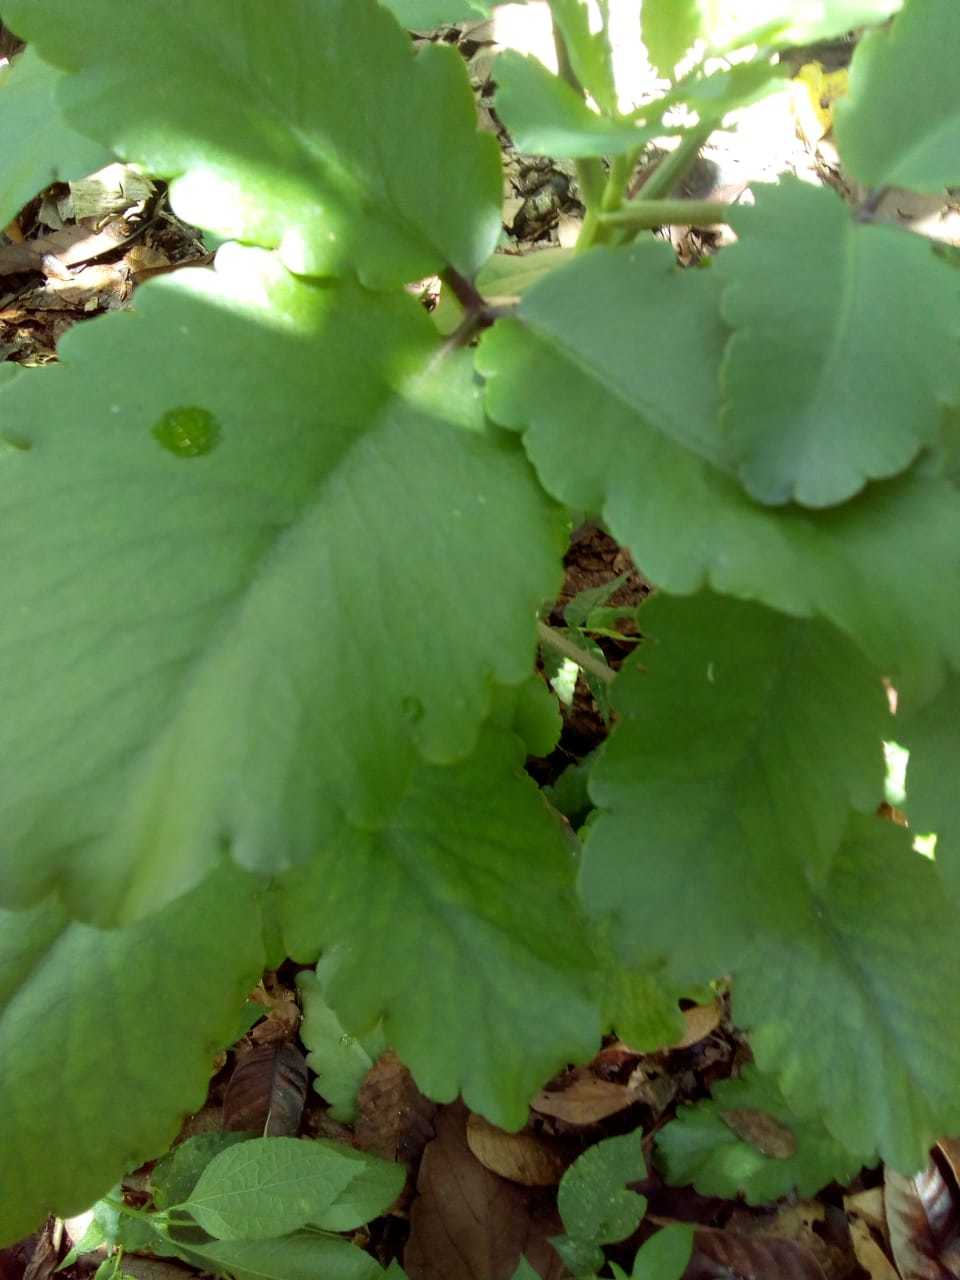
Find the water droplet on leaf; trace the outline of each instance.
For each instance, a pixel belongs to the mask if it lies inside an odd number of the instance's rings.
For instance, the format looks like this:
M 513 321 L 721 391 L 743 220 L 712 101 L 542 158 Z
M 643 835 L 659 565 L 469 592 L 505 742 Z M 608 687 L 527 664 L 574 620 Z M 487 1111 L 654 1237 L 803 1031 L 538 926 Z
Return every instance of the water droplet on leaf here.
M 218 445 L 221 435 L 221 429 L 215 417 L 206 409 L 188 406 L 173 409 L 164 414 L 152 428 L 151 433 L 161 446 L 178 457 L 194 457 L 208 454 Z

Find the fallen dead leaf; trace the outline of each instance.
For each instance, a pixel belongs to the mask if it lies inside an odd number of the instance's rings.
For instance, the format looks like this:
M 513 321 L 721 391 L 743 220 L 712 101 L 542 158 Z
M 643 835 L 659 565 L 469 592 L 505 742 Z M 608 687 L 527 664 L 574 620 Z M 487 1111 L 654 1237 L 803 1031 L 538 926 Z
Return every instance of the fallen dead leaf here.
M 269 1043 L 250 1050 L 239 1061 L 227 1086 L 223 1108 L 223 1126 L 226 1130 L 255 1132 L 267 1136 L 295 1136 L 299 1129 L 306 1096 L 308 1071 L 304 1054 L 291 1043 Z
M 561 1089 L 540 1091 L 531 1103 L 534 1110 L 574 1126 L 593 1124 L 627 1108 L 643 1098 L 643 1092 L 628 1085 L 596 1078 L 589 1068 L 570 1073 L 569 1081 Z
M 707 1037 L 719 1026 L 721 1018 L 721 1010 L 715 1002 L 707 1005 L 697 1005 L 682 1011 L 685 1027 L 684 1035 L 675 1044 L 670 1046 L 671 1049 L 683 1049 L 691 1047 Z
M 410 1280 L 511 1280 L 523 1254 L 543 1280 L 560 1280 L 566 1273 L 546 1237 L 563 1232 L 556 1210 L 544 1202 L 541 1194 L 505 1180 L 485 1168 L 472 1154 L 466 1139 L 467 1112 L 461 1102 L 437 1109 L 436 1138 L 426 1146 L 418 1175 L 418 1195 L 411 1213 L 411 1233 L 404 1257 L 404 1267 Z
M 739 1280 L 807 1280 L 826 1280 L 825 1273 L 811 1252 L 802 1246 L 791 1241 L 741 1236 L 729 1231 L 698 1229 L 695 1234 L 694 1252 L 683 1280 L 729 1280 L 734 1276 Z
M 859 1264 L 868 1273 L 872 1280 L 901 1280 L 896 1270 L 872 1234 L 865 1218 L 861 1217 L 853 1217 L 850 1223 L 851 1240 Z
M 889 1168 L 884 1170 L 884 1191 L 889 1243 L 895 1264 L 903 1280 L 956 1280 L 960 1275 L 960 1238 L 958 1234 L 958 1207 L 955 1189 L 944 1177 L 935 1159 L 931 1159 L 927 1169 L 912 1177 L 906 1177 Z
M 773 1159 L 787 1159 L 796 1152 L 796 1141 L 793 1132 L 767 1112 L 745 1108 L 720 1111 L 720 1118 L 740 1139 L 748 1143 L 763 1155 Z
M 526 1186 L 553 1186 L 560 1181 L 568 1162 L 556 1148 L 543 1139 L 530 1132 L 509 1133 L 494 1126 L 479 1115 L 471 1114 L 468 1119 L 466 1135 L 468 1145 L 473 1154 L 486 1168 L 502 1177 Z
M 863 1219 L 870 1229 L 886 1232 L 886 1216 L 884 1206 L 884 1192 L 882 1187 L 876 1187 L 851 1195 L 844 1196 L 843 1205 L 848 1215 Z
M 115 218 L 97 231 L 91 220 L 71 225 L 49 235 L 0 248 L 0 276 L 30 271 L 41 271 L 49 275 L 112 251 L 131 238 L 131 228 L 122 218 Z
M 368 1070 L 357 1096 L 356 1142 L 359 1148 L 387 1160 L 408 1164 L 415 1162 L 435 1133 L 434 1124 L 437 1106 L 419 1091 L 410 1072 L 392 1051 L 388 1051 Z

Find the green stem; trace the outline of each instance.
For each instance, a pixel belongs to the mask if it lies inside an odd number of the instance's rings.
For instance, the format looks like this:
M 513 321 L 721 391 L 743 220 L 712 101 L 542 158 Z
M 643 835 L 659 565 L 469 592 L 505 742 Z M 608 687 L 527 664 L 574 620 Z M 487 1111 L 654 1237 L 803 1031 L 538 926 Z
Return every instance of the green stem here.
M 541 621 L 537 622 L 538 637 L 541 643 L 553 649 L 606 684 L 613 683 L 617 673 L 604 662 L 578 646 L 562 634 Z
M 637 199 L 609 213 L 600 213 L 601 227 L 620 227 L 640 230 L 651 229 L 666 225 L 707 226 L 727 223 L 730 206 L 721 202 L 704 200 L 646 199 Z
M 712 122 L 697 127 L 685 134 L 677 147 L 660 161 L 638 191 L 637 195 L 647 201 L 661 199 L 669 195 L 694 161 L 702 147 L 716 128 L 716 123 Z

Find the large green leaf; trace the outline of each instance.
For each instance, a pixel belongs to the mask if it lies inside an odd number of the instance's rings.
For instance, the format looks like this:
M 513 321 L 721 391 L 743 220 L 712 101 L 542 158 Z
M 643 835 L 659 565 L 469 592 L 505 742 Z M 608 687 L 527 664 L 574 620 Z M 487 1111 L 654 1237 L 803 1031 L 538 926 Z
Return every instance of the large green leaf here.
M 910 753 L 906 780 L 907 784 L 906 809 L 912 830 L 918 834 L 937 833 L 936 865 L 955 901 L 960 903 L 960 745 L 960 678 L 952 672 L 936 696 L 914 712 L 908 704 L 902 707 L 894 727 L 894 736 L 908 748 Z
M 819 1113 L 834 1136 L 851 1151 L 877 1152 L 902 1173 L 912 1173 L 926 1164 L 929 1149 L 941 1134 L 960 1131 L 960 985 L 956 981 L 956 908 L 946 899 L 932 862 L 912 851 L 908 831 L 877 818 L 854 817 L 827 879 L 800 892 L 781 885 L 784 909 L 757 922 L 755 946 L 734 979 L 734 1019 L 748 1030 L 755 1059 L 762 1070 L 778 1073 L 787 1100 L 801 1114 Z
M 960 101 L 957 96 L 955 53 L 960 44 L 960 8 L 951 0 L 910 0 L 890 30 L 870 33 L 859 44 L 851 66 L 849 98 L 837 105 L 836 135 L 846 169 L 863 182 L 873 186 L 896 185 L 932 192 L 960 182 Z
M 802 1197 L 812 1195 L 834 1179 L 845 1185 L 859 1170 L 865 1159 L 846 1150 L 828 1133 L 819 1117 L 802 1117 L 792 1110 L 774 1080 L 749 1065 L 740 1078 L 722 1081 L 712 1089 L 712 1100 L 679 1108 L 675 1119 L 659 1132 L 655 1144 L 669 1182 L 680 1185 L 692 1183 L 701 1194 L 733 1198 L 742 1194 L 750 1204 L 763 1204 L 797 1191 Z M 762 1121 L 769 1117 L 791 1135 L 796 1146 L 790 1155 L 762 1150 L 763 1145 L 745 1140 L 724 1118 L 728 1113 L 745 1111 Z
M 671 295 L 660 256 L 640 248 L 594 251 L 550 274 L 524 296 L 517 320 L 501 321 L 483 337 L 477 365 L 488 380 L 486 403 L 495 420 L 524 432 L 524 443 L 547 491 L 576 509 L 601 513 L 614 537 L 631 548 L 642 572 L 658 586 L 679 594 L 707 586 L 799 615 L 821 614 L 852 634 L 904 690 L 909 686 L 929 695 L 939 685 L 942 654 L 960 666 L 960 496 L 947 480 L 919 474 L 874 486 L 842 507 L 820 512 L 759 506 L 744 494 L 739 484 L 706 459 L 722 453 L 716 423 L 719 408 L 716 386 L 724 335 L 716 310 L 718 289 L 712 273 L 688 273 Z M 877 565 L 884 565 L 884 591 L 877 592 Z M 689 342 L 678 351 L 674 340 L 685 332 Z
M 390 10 L 403 26 L 413 31 L 422 31 L 450 23 L 454 23 L 490 13 L 490 4 L 485 0 L 379 0 L 383 5 Z
M 660 41 L 666 39 L 662 30 L 673 22 L 678 23 L 686 39 L 696 24 L 695 36 L 704 40 L 707 46 L 716 48 L 735 47 L 762 33 L 763 42 L 779 45 L 804 44 L 843 34 L 854 27 L 882 21 L 900 8 L 903 0 L 816 0 L 809 4 L 798 4 L 796 0 L 693 0 L 693 4 L 688 0 L 642 0 L 645 30 L 653 26 Z M 676 47 L 676 43 L 669 43 L 671 56 Z
M 4 123 L 0 136 L 0 228 L 5 227 L 29 200 L 54 181 L 64 181 L 91 173 L 109 162 L 112 156 L 105 148 L 80 135 L 62 119 L 54 95 L 64 73 L 44 62 L 32 48 L 27 48 L 10 67 L 0 71 L 0 115 Z
M 669 956 L 681 981 L 696 980 L 727 971 L 744 953 L 755 925 L 798 878 L 822 876 L 843 833 L 851 805 L 870 813 L 883 795 L 882 740 L 890 719 L 880 678 L 848 640 L 823 622 L 793 619 L 753 604 L 702 594 L 691 598 L 656 597 L 641 609 L 640 627 L 652 639 L 615 684 L 612 699 L 621 719 L 592 775 L 589 790 L 602 811 L 591 825 L 581 877 L 582 892 L 593 913 L 611 916 L 628 958 L 635 938 L 643 939 L 643 953 Z
M 687 51 L 703 33 L 703 17 L 700 0 L 644 0 L 641 11 L 643 41 L 652 64 L 664 78 L 673 78 L 676 67 Z
M 835 193 L 785 177 L 779 186 L 760 189 L 755 207 L 732 210 L 730 219 L 740 241 L 717 259 L 717 271 L 725 282 L 723 313 L 734 330 L 720 374 L 725 394 L 721 422 L 748 491 L 761 502 L 780 503 L 793 500 L 816 508 L 838 503 L 860 490 L 867 480 L 897 474 L 939 430 L 944 407 L 960 399 L 960 281 L 926 241 L 895 228 L 859 225 Z
M 287 1137 L 265 1137 L 234 1145 L 214 1156 L 181 1206 L 210 1234 L 221 1240 L 272 1239 L 318 1221 L 355 1179 L 361 1166 L 348 1154 L 349 1148 L 335 1144 Z
M 447 262 L 470 276 L 492 251 L 499 233 L 499 162 L 495 139 L 478 133 L 466 69 L 455 50 L 430 44 L 415 54 L 407 34 L 375 0 L 276 0 L 265 23 L 260 0 L 181 0 L 140 5 L 131 21 L 119 22 L 109 0 L 92 0 L 80 8 L 71 0 L 36 5 L 29 0 L 11 0 L 3 16 L 48 59 L 70 72 L 59 88 L 61 107 L 77 128 L 156 174 L 173 177 L 171 203 L 183 218 L 227 237 L 278 248 L 291 269 L 308 274 L 340 273 L 355 267 L 370 281 L 397 283 L 424 276 Z
M 383 1017 L 386 1038 L 413 1072 L 422 1091 L 444 1102 L 461 1092 L 469 1106 L 506 1128 L 524 1124 L 530 1095 L 562 1064 L 589 1056 L 596 1048 L 602 1022 L 593 998 L 594 963 L 573 896 L 574 865 L 564 832 L 522 770 L 523 751 L 517 740 L 492 727 L 484 731 L 474 755 L 456 767 L 419 767 L 394 822 L 378 833 L 354 831 L 328 847 L 312 866 L 289 876 L 287 942 L 293 957 L 315 955 L 318 946 L 344 945 L 324 993 L 349 1031 L 360 1032 Z
M 304 1231 L 273 1239 L 261 1240 L 213 1240 L 202 1245 L 194 1244 L 180 1248 L 180 1256 L 203 1270 L 227 1274 L 237 1280 L 324 1280 L 376 1280 L 385 1274 L 372 1256 L 341 1238 Z
M 257 979 L 262 963 L 259 914 L 247 878 L 234 871 L 220 871 L 193 893 L 138 925 L 104 933 L 69 921 L 52 901 L 24 913 L 0 913 L 0 1088 L 4 1101 L 0 1121 L 0 1242 L 15 1240 L 32 1230 L 50 1211 L 64 1216 L 84 1210 L 128 1170 L 163 1152 L 175 1135 L 182 1118 L 203 1102 L 215 1052 L 227 1041 L 245 994 Z
M 0 636 L 0 898 L 21 903 L 60 881 L 73 907 L 98 920 L 147 912 L 197 881 L 225 850 L 246 867 L 270 871 L 300 861 L 340 830 L 344 815 L 362 827 L 388 821 L 418 754 L 439 763 L 467 755 L 490 702 L 490 676 L 514 684 L 530 672 L 535 609 L 558 583 L 560 527 L 513 440 L 485 432 L 466 354 L 440 360 L 428 317 L 410 298 L 368 295 L 357 286 L 298 282 L 268 252 L 234 247 L 221 251 L 218 272 L 183 272 L 140 290 L 136 314 L 117 314 L 73 330 L 62 345 L 63 366 L 15 377 L 0 398 L 2 425 L 27 446 L 7 453 L 0 476 L 4 555 L 0 578 L 5 614 L 17 621 Z
M 508 50 L 499 56 L 494 67 L 497 84 L 496 108 L 519 151 L 561 157 L 619 155 L 639 147 L 656 134 L 667 132 L 662 125 L 642 129 L 626 121 L 615 121 L 595 113 L 569 85 L 552 73 L 538 59 Z

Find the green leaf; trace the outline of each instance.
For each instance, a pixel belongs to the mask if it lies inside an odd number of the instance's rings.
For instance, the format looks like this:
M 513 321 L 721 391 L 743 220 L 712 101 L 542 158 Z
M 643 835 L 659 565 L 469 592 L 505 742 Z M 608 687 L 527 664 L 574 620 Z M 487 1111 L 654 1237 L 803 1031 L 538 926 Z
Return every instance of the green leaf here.
M 385 1212 L 402 1192 L 406 1178 L 406 1169 L 402 1166 L 346 1146 L 319 1139 L 312 1145 L 320 1145 L 341 1158 L 347 1158 L 355 1164 L 354 1177 L 329 1206 L 310 1221 L 313 1226 L 330 1231 L 345 1232 L 355 1230 Z
M 407 35 L 375 0 L 323 0 L 322 5 L 279 0 L 265 26 L 259 0 L 209 0 L 199 8 L 190 0 L 139 9 L 136 22 L 120 23 L 107 0 L 93 0 L 81 11 L 69 0 L 37 6 L 28 0 L 11 0 L 3 17 L 48 60 L 70 72 L 58 90 L 62 111 L 78 129 L 155 174 L 173 178 L 170 201 L 181 218 L 223 236 L 278 248 L 287 266 L 301 274 L 337 274 L 356 269 L 370 284 L 400 283 L 430 274 L 447 263 L 470 276 L 494 249 L 500 229 L 499 159 L 495 138 L 478 133 L 466 68 L 455 49 L 428 44 L 416 54 Z M 165 107 L 160 120 L 154 107 L 161 97 Z
M 611 955 L 605 976 L 605 990 L 607 997 L 607 1025 L 636 1052 L 652 1052 L 676 1043 L 683 1035 L 684 1023 L 677 1000 L 682 993 L 671 986 L 661 969 L 634 969 L 615 961 Z
M 521 295 L 544 275 L 572 259 L 574 250 L 558 246 L 535 248 L 521 255 L 510 253 L 497 253 L 480 269 L 475 281 L 477 289 L 487 297 L 501 295 Z
M 906 779 L 906 809 L 912 831 L 917 834 L 937 833 L 936 868 L 955 901 L 960 903 L 960 796 L 956 782 L 960 755 L 960 677 L 951 672 L 937 696 L 914 712 L 908 705 L 900 707 L 895 728 L 896 738 L 910 748 Z
M 673 294 L 660 282 L 667 266 L 659 254 L 638 249 L 592 250 L 534 287 L 521 303 L 520 320 L 501 321 L 482 339 L 476 363 L 487 380 L 486 404 L 494 420 L 524 432 L 524 444 L 546 490 L 572 508 L 598 512 L 615 539 L 631 548 L 643 575 L 665 590 L 687 594 L 705 585 L 798 615 L 822 615 L 853 636 L 902 690 L 928 697 L 940 684 L 944 656 L 960 667 L 960 590 L 945 590 L 945 582 L 960 584 L 960 497 L 949 481 L 919 473 L 871 487 L 856 499 L 834 510 L 766 509 L 749 500 L 737 483 L 696 453 L 721 455 L 716 387 L 724 334 L 716 308 L 718 290 L 714 272 L 686 272 Z M 876 592 L 876 565 L 884 565 L 885 590 Z M 690 336 L 678 349 L 671 337 L 685 332 Z M 696 318 L 674 318 L 672 311 L 694 312 Z M 590 422 L 589 448 L 584 440 L 583 423 Z
M 903 186 L 933 193 L 960 182 L 960 105 L 956 92 L 953 52 L 960 43 L 960 9 L 950 0 L 911 0 L 889 30 L 870 33 L 860 41 L 851 64 L 848 98 L 837 104 L 835 132 L 846 171 L 869 186 Z
M 647 1201 L 644 1197 L 626 1189 L 624 1184 L 644 1180 L 647 1175 L 640 1132 L 632 1132 L 621 1136 L 606 1139 L 587 1149 L 567 1170 L 560 1183 L 557 1195 L 558 1207 L 566 1230 L 571 1238 L 578 1241 L 602 1244 L 620 1240 L 633 1233 L 645 1213 Z
M 304 1139 L 277 1137 L 254 1139 L 228 1148 L 215 1156 L 205 1168 L 187 1200 L 180 1205 L 211 1235 L 224 1240 L 269 1239 L 285 1235 L 315 1221 L 331 1207 L 357 1175 L 357 1165 L 347 1154 L 348 1148 Z
M 405 28 L 415 31 L 426 31 L 442 25 L 456 23 L 490 13 L 490 4 L 485 0 L 379 0 Z
M 288 876 L 287 941 L 294 958 L 342 942 L 344 949 L 325 995 L 348 1031 L 365 1030 L 383 1017 L 386 1038 L 430 1097 L 449 1102 L 461 1091 L 468 1105 L 504 1128 L 523 1125 L 530 1095 L 564 1063 L 589 1057 L 599 1040 L 600 1016 L 592 994 L 594 960 L 572 895 L 574 864 L 562 828 L 522 769 L 523 749 L 516 739 L 490 728 L 484 731 L 474 755 L 455 767 L 418 767 L 403 803 L 392 823 L 380 832 L 356 830 L 324 850 L 311 866 Z
M 201 1245 L 193 1244 L 182 1249 L 184 1257 L 205 1270 L 228 1274 L 236 1280 L 333 1280 L 377 1280 L 385 1274 L 371 1255 L 339 1238 L 308 1232 L 298 1232 L 275 1239 L 215 1240 Z
M 512 1280 L 540 1280 L 539 1273 L 535 1271 L 525 1257 L 521 1257 L 517 1267 L 513 1275 Z
M 51 1211 L 64 1217 L 84 1210 L 125 1172 L 166 1149 L 175 1136 L 183 1115 L 197 1109 L 205 1096 L 213 1057 L 232 1027 L 245 994 L 256 981 L 262 965 L 258 915 L 247 878 L 223 869 L 190 895 L 134 927 L 104 933 L 69 921 L 52 901 L 23 914 L 0 913 L 0 1089 L 5 1100 L 0 1125 L 0 1243 L 20 1239 Z
M 495 72 L 497 86 L 496 109 L 519 152 L 562 157 L 621 155 L 639 147 L 655 135 L 665 133 L 663 125 L 642 128 L 625 121 L 615 121 L 594 113 L 570 85 L 552 73 L 534 57 L 507 50 L 496 59 Z
M 150 1175 L 150 1180 L 154 1203 L 157 1209 L 164 1209 L 188 1199 L 204 1169 L 216 1155 L 240 1142 L 246 1141 L 256 1136 L 252 1133 L 228 1132 L 198 1133 L 178 1145 L 155 1165 Z
M 593 1278 L 604 1264 L 604 1255 L 598 1246 L 589 1241 L 580 1240 L 567 1236 L 549 1237 L 550 1243 L 570 1273 L 577 1277 Z
M 673 1223 L 658 1230 L 636 1253 L 630 1280 L 680 1280 L 684 1274 L 692 1254 L 694 1243 L 694 1227 L 681 1223 Z
M 642 958 L 668 956 L 679 981 L 701 980 L 729 970 L 742 956 L 759 922 L 805 873 L 816 879 L 825 873 L 846 827 L 850 807 L 872 813 L 882 797 L 884 770 L 881 742 L 891 721 L 879 675 L 847 639 L 823 622 L 797 620 L 752 604 L 706 594 L 687 598 L 653 597 L 641 610 L 641 630 L 655 642 L 641 645 L 637 661 L 622 669 L 612 693 L 620 721 L 591 777 L 591 794 L 602 811 L 591 825 L 580 885 L 590 911 L 611 917 L 613 937 L 625 937 L 624 959 L 631 959 L 629 938 L 643 938 Z
M 722 311 L 734 330 L 721 371 L 724 399 L 721 423 L 748 491 L 759 501 L 824 507 L 847 499 L 872 479 L 894 475 L 908 465 L 922 445 L 936 440 L 945 406 L 960 399 L 960 292 L 954 275 L 921 237 L 907 235 L 899 228 L 859 225 L 834 193 L 785 176 L 779 186 L 759 189 L 756 207 L 731 210 L 730 220 L 739 242 L 717 258 L 716 270 L 726 285 Z
M 357 1094 L 366 1075 L 387 1045 L 380 1026 L 358 1037 L 348 1034 L 325 998 L 326 985 L 334 969 L 330 963 L 338 959 L 336 951 L 330 951 L 319 964 L 316 972 L 304 971 L 296 975 L 303 1009 L 300 1038 L 309 1051 L 307 1058 L 308 1067 L 315 1073 L 314 1088 L 329 1103 L 328 1112 L 331 1117 L 343 1123 L 350 1123 L 355 1119 Z
M 63 73 L 44 62 L 34 49 L 27 47 L 9 67 L 0 71 L 0 113 L 3 119 L 3 130 L 0 136 L 0 228 L 7 226 L 27 202 L 54 181 L 67 181 L 95 171 L 112 160 L 111 152 L 77 133 L 63 120 L 54 98 Z
M 543 789 L 552 806 L 567 818 L 575 828 L 579 827 L 593 807 L 588 788 L 590 775 L 596 761 L 598 748 L 583 759 L 567 767 L 553 784 Z
M 701 16 L 699 35 L 712 48 L 734 48 L 762 37 L 762 42 L 780 46 L 807 44 L 841 35 L 855 27 L 881 22 L 900 8 L 903 0 L 825 0 L 809 5 L 798 5 L 795 0 L 696 0 Z M 672 0 L 653 0 L 669 11 Z M 687 0 L 679 0 L 686 10 Z M 689 28 L 690 20 L 687 16 L 684 24 Z M 645 7 L 651 0 L 644 0 Z
M 557 697 L 538 675 L 533 675 L 517 689 L 512 729 L 521 738 L 530 756 L 545 757 L 553 751 L 559 740 L 563 724 Z
M 820 1113 L 833 1136 L 851 1151 L 873 1152 L 905 1174 L 923 1167 L 937 1135 L 960 1130 L 960 1101 L 955 1084 L 960 1074 L 960 986 L 940 978 L 953 972 L 956 961 L 956 910 L 945 897 L 932 862 L 911 850 L 909 832 L 881 819 L 853 817 L 828 877 L 822 883 L 779 887 L 780 910 L 768 909 L 755 925 L 755 944 L 734 981 L 733 1016 L 747 1030 L 759 1069 L 777 1074 L 787 1100 L 801 1114 Z
M 693 1184 L 701 1194 L 732 1198 L 742 1194 L 750 1205 L 771 1202 L 795 1191 L 801 1196 L 811 1196 L 834 1179 L 845 1185 L 865 1162 L 864 1157 L 850 1153 L 829 1134 L 819 1116 L 801 1116 L 789 1106 L 775 1080 L 748 1066 L 739 1079 L 722 1081 L 712 1087 L 713 1100 L 679 1108 L 675 1119 L 659 1132 L 655 1143 L 669 1182 L 676 1185 Z M 738 1136 L 722 1118 L 728 1110 L 759 1111 L 792 1132 L 796 1145 L 794 1153 L 786 1158 L 773 1158 Z
M 605 115 L 616 115 L 618 105 L 610 44 L 605 30 L 591 30 L 591 16 L 585 0 L 552 0 L 550 8 L 554 23 L 562 36 L 573 71 L 582 87 L 591 95 Z
M 437 361 L 432 379 L 423 372 L 437 352 L 429 319 L 410 298 L 374 296 L 353 285 L 296 281 L 264 251 L 225 246 L 215 272 L 181 272 L 138 291 L 136 316 L 118 313 L 72 330 L 61 345 L 62 365 L 16 378 L 2 389 L 2 419 L 32 446 L 7 456 L 0 475 L 5 554 L 0 574 L 5 609 L 19 620 L 0 637 L 0 821 L 11 856 L 0 867 L 0 900 L 23 902 L 59 881 L 72 907 L 100 920 L 150 911 L 196 882 L 226 851 L 248 868 L 269 871 L 303 860 L 343 829 L 344 816 L 367 828 L 389 820 L 419 756 L 443 762 L 467 755 L 490 702 L 490 678 L 517 684 L 529 674 L 537 606 L 558 586 L 562 520 L 542 495 L 514 441 L 484 429 L 467 353 Z M 157 438 L 172 416 L 183 444 Z
M 643 0 L 641 15 L 643 41 L 650 61 L 662 77 L 672 80 L 677 65 L 687 51 L 702 34 L 703 20 L 701 9 L 701 0 Z

